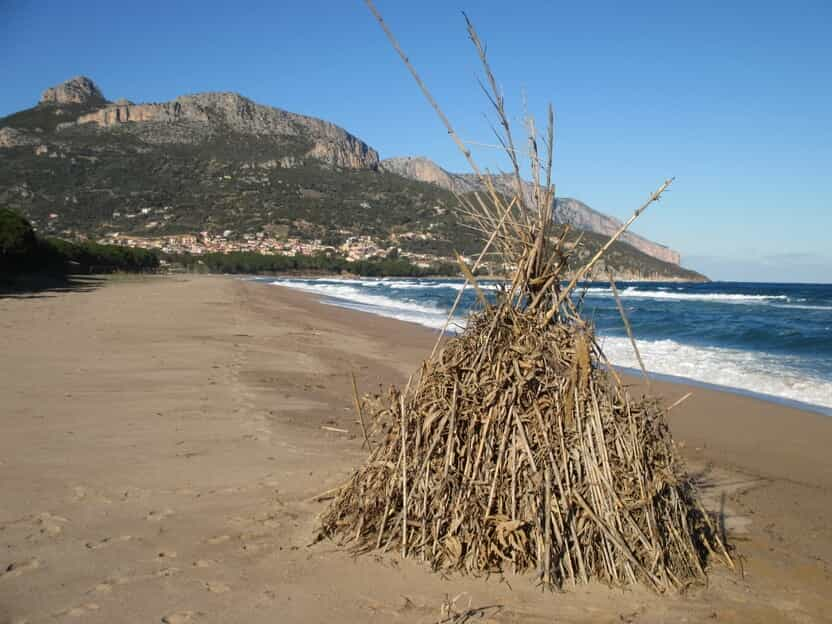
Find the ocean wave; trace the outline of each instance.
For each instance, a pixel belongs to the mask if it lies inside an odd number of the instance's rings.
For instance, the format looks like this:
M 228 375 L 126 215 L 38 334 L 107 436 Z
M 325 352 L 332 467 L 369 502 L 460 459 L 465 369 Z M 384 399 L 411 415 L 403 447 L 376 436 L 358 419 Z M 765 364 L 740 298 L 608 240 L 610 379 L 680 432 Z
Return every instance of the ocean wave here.
M 394 299 L 374 292 L 363 292 L 356 282 L 350 283 L 337 283 L 321 281 L 287 279 L 271 281 L 271 285 L 278 285 L 320 295 L 325 298 L 323 302 L 338 306 L 423 325 L 431 328 L 440 329 L 444 326 L 449 312 L 437 306 L 414 302 L 398 298 Z M 459 322 L 464 322 L 461 318 Z
M 458 291 L 467 286 L 464 281 L 454 282 L 444 282 L 385 279 L 381 279 L 368 285 L 375 287 L 385 287 L 394 290 L 407 290 L 426 289 L 431 290 L 444 289 Z M 499 288 L 497 284 L 489 283 L 480 283 L 479 285 L 482 290 L 489 291 L 495 291 Z
M 283 280 L 272 281 L 272 285 L 280 285 L 335 298 L 345 299 L 353 302 L 384 307 L 399 308 L 422 313 L 441 313 L 441 309 L 437 306 L 427 305 L 401 299 L 395 299 L 381 295 L 362 292 L 359 288 L 346 284 L 317 283 Z
M 306 280 L 295 278 L 290 278 L 283 280 L 278 280 L 279 283 L 289 285 L 296 283 L 342 285 L 354 285 L 369 288 L 387 288 L 393 290 L 420 290 L 425 289 L 432 290 L 443 289 L 459 291 L 464 287 L 468 288 L 465 281 L 457 281 L 453 282 L 445 281 L 440 282 L 434 281 L 423 281 L 416 278 L 408 279 L 384 278 L 335 278 Z M 496 291 L 499 287 L 497 283 L 482 282 L 478 284 L 483 291 Z
M 686 345 L 669 339 L 659 340 L 637 340 L 638 347 L 648 371 L 691 379 L 697 381 L 808 403 L 832 409 L 832 382 L 809 374 L 795 365 L 790 365 L 788 357 L 735 349 Z M 598 339 L 605 354 L 613 364 L 638 369 L 638 363 L 628 338 L 607 336 Z
M 772 307 L 787 309 L 815 310 L 822 311 L 828 311 L 832 310 L 832 306 L 826 305 L 804 304 L 800 304 L 796 303 L 794 304 L 788 303 L 790 304 L 771 304 L 771 308 Z
M 785 295 L 757 295 L 733 293 L 693 293 L 671 292 L 663 289 L 655 290 L 641 290 L 631 286 L 619 291 L 619 297 L 624 298 L 635 298 L 662 299 L 678 301 L 693 301 L 727 303 L 756 303 L 787 302 L 791 299 Z M 591 296 L 612 296 L 611 288 L 591 287 L 584 291 Z
M 743 349 L 685 344 L 672 339 L 646 339 L 637 341 L 648 370 L 701 382 L 788 399 L 832 409 L 832 380 L 817 376 L 797 354 L 772 354 Z M 320 295 L 325 303 L 419 324 L 435 329 L 443 328 L 452 297 L 441 292 L 440 288 L 461 287 L 462 282 L 433 281 L 427 283 L 414 280 L 321 280 L 281 279 L 273 283 Z M 784 303 L 785 296 L 690 293 L 659 291 L 639 291 L 628 287 L 621 295 L 630 297 L 671 298 L 684 300 L 741 302 L 748 301 L 776 302 L 771 306 L 794 308 L 829 309 L 825 307 Z M 600 340 L 605 353 L 613 364 L 634 368 L 638 365 L 627 337 L 601 336 Z M 463 310 L 453 321 L 451 331 L 463 329 L 465 322 Z M 425 297 L 415 300 L 418 290 L 428 288 L 433 293 L 428 298 L 437 302 L 425 301 Z M 608 289 L 593 287 L 589 291 L 602 295 L 611 295 Z M 385 286 L 389 290 L 380 290 L 378 286 Z

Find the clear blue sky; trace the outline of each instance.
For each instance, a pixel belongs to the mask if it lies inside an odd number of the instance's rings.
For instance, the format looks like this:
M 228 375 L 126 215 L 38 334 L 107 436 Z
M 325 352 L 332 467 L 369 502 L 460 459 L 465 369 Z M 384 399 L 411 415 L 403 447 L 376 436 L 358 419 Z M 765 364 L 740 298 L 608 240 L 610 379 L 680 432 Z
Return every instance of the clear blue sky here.
M 640 219 L 635 231 L 681 250 L 685 263 L 717 279 L 832 282 L 832 3 L 826 1 L 570 2 L 495 1 L 465 2 L 377 0 L 377 5 L 463 137 L 491 143 L 487 104 L 476 87 L 478 68 L 459 10 L 466 9 L 488 43 L 494 67 L 517 121 L 522 120 L 522 91 L 538 116 L 551 99 L 558 114 L 556 176 L 559 194 L 579 198 L 597 209 L 624 219 L 666 176 L 678 177 L 670 195 Z M 466 165 L 360 0 L 285 2 L 73 2 L 0 0 L 0 116 L 33 105 L 44 88 L 81 73 L 94 78 L 110 100 L 163 101 L 184 93 L 212 90 L 237 91 L 259 102 L 335 121 L 374 146 L 383 156 L 426 155 L 450 170 L 464 170 Z M 492 167 L 504 166 L 492 150 L 477 151 L 478 160 Z

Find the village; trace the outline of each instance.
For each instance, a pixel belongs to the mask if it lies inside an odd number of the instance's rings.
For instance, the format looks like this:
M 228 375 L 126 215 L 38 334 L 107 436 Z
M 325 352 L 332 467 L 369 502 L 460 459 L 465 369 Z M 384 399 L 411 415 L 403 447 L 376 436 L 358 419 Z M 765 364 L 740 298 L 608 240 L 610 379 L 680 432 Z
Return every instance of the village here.
M 338 246 L 326 245 L 319 239 L 308 240 L 290 237 L 276 237 L 266 232 L 238 234 L 231 230 L 225 230 L 221 233 L 203 232 L 153 237 L 142 237 L 130 234 L 112 233 L 98 240 L 99 243 L 154 250 L 173 255 L 191 254 L 196 255 L 242 252 L 285 256 L 329 254 L 343 255 L 350 262 L 385 258 L 395 256 L 406 259 L 415 266 L 428 267 L 441 262 L 456 262 L 453 258 L 403 251 L 395 244 L 384 245 L 365 235 L 349 236 L 344 243 Z M 394 244 L 401 239 L 427 236 L 421 233 L 409 232 L 395 236 Z

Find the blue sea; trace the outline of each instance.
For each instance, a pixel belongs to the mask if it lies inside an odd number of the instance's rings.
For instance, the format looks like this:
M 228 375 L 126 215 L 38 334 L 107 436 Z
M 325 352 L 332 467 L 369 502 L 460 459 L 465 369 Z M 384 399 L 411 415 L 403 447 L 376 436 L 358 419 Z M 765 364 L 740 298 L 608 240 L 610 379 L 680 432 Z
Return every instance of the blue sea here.
M 618 283 L 619 292 L 647 370 L 655 373 L 766 396 L 773 399 L 798 402 L 832 416 L 832 285 L 808 284 L 778 284 L 717 282 L 703 283 Z M 278 284 L 319 295 L 324 303 L 417 323 L 432 328 L 441 328 L 464 281 L 452 279 L 337 279 L 256 278 L 268 284 Z M 578 290 L 575 299 L 582 307 L 583 316 L 595 323 L 602 348 L 613 364 L 636 369 L 637 362 L 608 284 L 589 284 Z M 456 330 L 463 328 L 468 311 L 476 299 L 468 287 L 453 322 Z M 482 287 L 495 292 L 498 283 L 485 281 Z

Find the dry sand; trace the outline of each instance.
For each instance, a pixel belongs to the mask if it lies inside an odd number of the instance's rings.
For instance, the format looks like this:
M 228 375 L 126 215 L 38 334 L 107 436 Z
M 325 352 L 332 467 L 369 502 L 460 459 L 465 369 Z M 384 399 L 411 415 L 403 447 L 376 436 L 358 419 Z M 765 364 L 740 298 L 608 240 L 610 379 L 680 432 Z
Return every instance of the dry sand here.
M 0 299 L 0 622 L 437 622 L 443 601 L 450 596 L 458 610 L 474 609 L 472 621 L 517 622 L 832 622 L 832 419 L 756 400 L 694 387 L 694 396 L 672 412 L 672 426 L 712 508 L 720 512 L 743 561 L 744 576 L 714 567 L 709 587 L 660 598 L 639 587 L 622 591 L 595 584 L 557 593 L 541 592 L 529 577 L 441 579 L 416 562 L 370 556 L 354 559 L 327 541 L 312 545 L 316 515 L 325 505 L 309 499 L 343 481 L 364 455 L 351 405 L 349 370 L 355 371 L 364 392 L 405 378 L 430 349 L 434 335 L 424 328 L 322 305 L 300 293 L 218 277 L 153 278 L 107 284 L 91 290 Z M 657 384 L 671 401 L 689 390 L 678 384 Z M 322 425 L 349 430 L 348 434 L 323 430 Z

